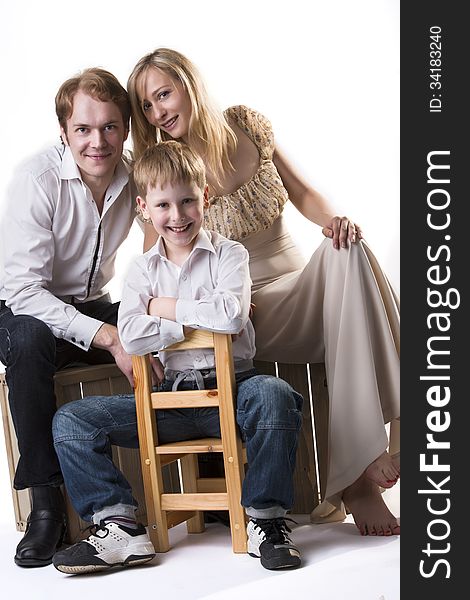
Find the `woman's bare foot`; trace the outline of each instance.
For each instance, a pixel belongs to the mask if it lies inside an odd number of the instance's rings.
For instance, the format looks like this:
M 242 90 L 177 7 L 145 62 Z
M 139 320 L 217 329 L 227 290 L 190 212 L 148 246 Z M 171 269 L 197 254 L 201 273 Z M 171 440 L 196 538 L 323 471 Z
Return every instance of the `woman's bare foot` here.
M 384 488 L 391 488 L 398 480 L 400 473 L 400 468 L 399 455 L 393 457 L 385 450 L 378 458 L 369 465 L 365 471 L 365 476 L 371 481 Z
M 395 516 L 390 512 L 383 499 L 378 486 L 367 477 L 365 472 L 359 479 L 343 491 L 343 501 L 348 510 L 352 513 L 357 527 L 362 535 L 370 535 L 387 536 L 400 534 L 400 526 Z

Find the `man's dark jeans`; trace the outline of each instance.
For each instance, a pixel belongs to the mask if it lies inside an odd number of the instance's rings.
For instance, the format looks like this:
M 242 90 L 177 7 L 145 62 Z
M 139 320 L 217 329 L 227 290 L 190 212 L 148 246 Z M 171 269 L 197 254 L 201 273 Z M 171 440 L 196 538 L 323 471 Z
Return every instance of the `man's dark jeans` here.
M 60 485 L 63 481 L 52 438 L 52 421 L 56 408 L 53 377 L 57 370 L 73 363 L 78 363 L 90 365 L 115 362 L 112 356 L 108 351 L 92 348 L 88 352 L 66 341 L 55 338 L 47 325 L 42 321 L 27 315 L 14 316 L 2 300 L 0 307 L 0 361 L 5 365 L 10 409 L 18 441 L 20 456 L 14 481 L 14 489 L 21 489 L 41 485 Z M 104 298 L 75 306 L 82 313 L 116 326 L 119 303 L 111 303 L 108 295 Z

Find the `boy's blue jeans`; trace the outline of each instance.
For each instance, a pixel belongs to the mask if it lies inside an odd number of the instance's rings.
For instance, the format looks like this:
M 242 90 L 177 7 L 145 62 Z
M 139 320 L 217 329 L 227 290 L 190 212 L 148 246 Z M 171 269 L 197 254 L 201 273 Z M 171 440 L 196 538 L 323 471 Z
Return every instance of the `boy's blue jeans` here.
M 134 395 L 89 397 L 66 404 L 57 411 L 53 421 L 54 444 L 59 460 L 68 493 L 75 508 L 84 520 L 98 522 L 102 518 L 116 514 L 132 516 L 136 506 L 130 486 L 112 460 L 111 445 L 136 448 L 138 443 Z M 271 376 L 259 375 L 253 370 L 237 375 L 237 403 L 236 418 L 247 449 L 248 469 L 244 480 L 241 502 L 250 516 L 262 518 L 282 517 L 293 505 L 293 474 L 301 421 L 302 397 L 283 380 Z M 157 410 L 158 439 L 160 443 L 207 437 L 220 437 L 218 410 L 214 408 Z M 184 381 L 178 389 L 193 389 L 197 383 Z M 215 380 L 206 380 L 206 388 L 215 387 Z M 164 381 L 164 391 L 171 389 L 171 383 Z

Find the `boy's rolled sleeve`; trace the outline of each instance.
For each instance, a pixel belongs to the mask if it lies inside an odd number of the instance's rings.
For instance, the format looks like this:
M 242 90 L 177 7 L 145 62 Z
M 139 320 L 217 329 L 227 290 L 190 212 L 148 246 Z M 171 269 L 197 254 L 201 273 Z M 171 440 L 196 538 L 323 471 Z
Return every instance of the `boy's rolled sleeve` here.
M 238 333 L 243 327 L 245 323 L 242 317 L 240 304 L 236 298 L 228 293 L 221 293 L 217 294 L 212 294 L 197 300 L 178 299 L 176 303 L 176 321 L 186 326 L 194 328 L 202 328 L 216 332 L 227 333 Z

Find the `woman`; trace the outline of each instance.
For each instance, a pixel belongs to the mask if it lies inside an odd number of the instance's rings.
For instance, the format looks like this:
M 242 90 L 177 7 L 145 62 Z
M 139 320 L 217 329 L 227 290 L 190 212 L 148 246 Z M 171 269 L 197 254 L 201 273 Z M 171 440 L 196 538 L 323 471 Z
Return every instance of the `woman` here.
M 193 147 L 205 160 L 211 203 L 205 214 L 205 227 L 242 242 L 250 252 L 250 269 L 253 282 L 254 323 L 256 330 L 257 358 L 261 360 L 297 363 L 325 362 L 330 402 L 330 451 L 326 497 L 332 510 L 345 502 L 362 534 L 383 535 L 399 534 L 399 524 L 382 500 L 380 489 L 393 486 L 399 475 L 398 459 L 387 453 L 388 441 L 384 424 L 399 416 L 398 302 L 374 256 L 363 240 L 360 227 L 348 218 L 336 216 L 324 198 L 301 179 L 275 146 L 270 122 L 259 113 L 244 106 L 231 107 L 222 113 L 213 106 L 195 67 L 186 57 L 171 49 L 161 48 L 141 58 L 127 82 L 132 107 L 131 128 L 135 157 L 139 157 L 148 146 L 165 139 L 179 139 Z M 306 218 L 321 226 L 326 238 L 306 265 L 283 223 L 282 210 L 289 199 Z M 145 244 L 147 249 L 156 242 L 149 229 Z

